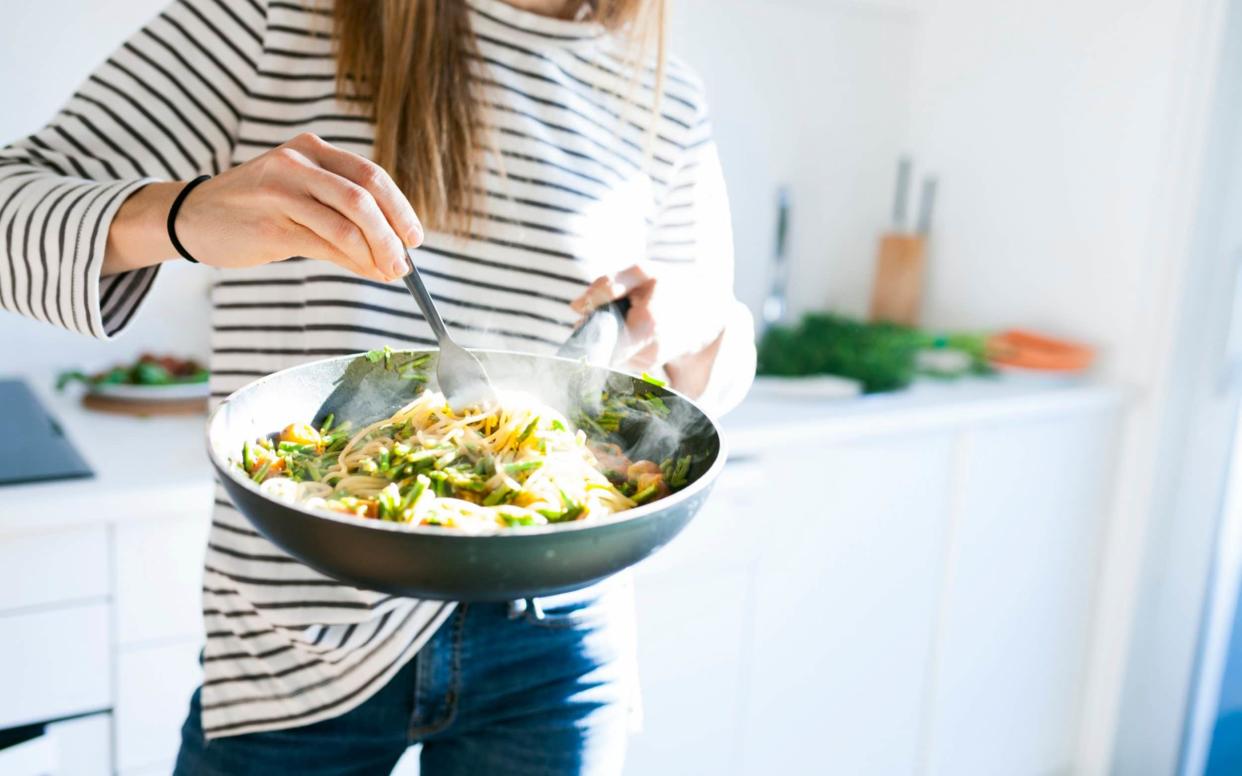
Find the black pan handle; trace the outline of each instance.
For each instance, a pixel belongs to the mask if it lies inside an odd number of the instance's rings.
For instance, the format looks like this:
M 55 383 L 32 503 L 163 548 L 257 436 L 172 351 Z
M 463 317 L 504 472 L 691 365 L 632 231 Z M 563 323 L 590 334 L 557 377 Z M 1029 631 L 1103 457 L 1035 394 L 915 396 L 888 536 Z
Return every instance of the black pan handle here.
M 624 297 L 594 309 L 574 331 L 558 351 L 557 355 L 577 360 L 584 359 L 589 363 L 606 367 L 612 364 L 614 354 L 625 326 L 625 320 L 631 305 L 630 299 Z

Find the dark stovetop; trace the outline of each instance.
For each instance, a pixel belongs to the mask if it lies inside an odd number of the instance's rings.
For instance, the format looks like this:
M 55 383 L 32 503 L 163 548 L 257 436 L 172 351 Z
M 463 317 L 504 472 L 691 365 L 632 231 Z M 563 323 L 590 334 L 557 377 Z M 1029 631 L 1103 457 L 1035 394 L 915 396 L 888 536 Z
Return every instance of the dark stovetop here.
M 60 426 L 24 381 L 15 379 L 0 379 L 0 428 L 4 429 L 5 442 L 0 445 L 0 486 L 32 482 L 89 477 L 93 476 L 92 470 L 64 434 Z

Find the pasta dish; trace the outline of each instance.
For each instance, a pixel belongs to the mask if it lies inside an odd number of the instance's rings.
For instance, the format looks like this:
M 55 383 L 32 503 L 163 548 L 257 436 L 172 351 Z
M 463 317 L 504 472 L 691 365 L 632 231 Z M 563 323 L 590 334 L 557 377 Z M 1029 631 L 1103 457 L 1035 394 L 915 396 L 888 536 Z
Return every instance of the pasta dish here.
M 323 508 L 364 518 L 427 526 L 439 526 L 481 533 L 503 528 L 544 525 L 607 515 L 658 499 L 687 483 L 691 457 L 670 458 L 662 462 L 629 460 L 609 437 L 627 414 L 669 411 L 658 396 L 605 397 L 604 411 L 594 418 L 579 419 L 592 433 L 570 422 L 563 414 L 525 394 L 506 392 L 495 406 L 455 412 L 441 393 L 427 389 L 393 415 L 355 430 L 328 417 L 318 426 L 294 422 L 276 435 L 245 443 L 239 464 L 266 494 L 313 508 Z

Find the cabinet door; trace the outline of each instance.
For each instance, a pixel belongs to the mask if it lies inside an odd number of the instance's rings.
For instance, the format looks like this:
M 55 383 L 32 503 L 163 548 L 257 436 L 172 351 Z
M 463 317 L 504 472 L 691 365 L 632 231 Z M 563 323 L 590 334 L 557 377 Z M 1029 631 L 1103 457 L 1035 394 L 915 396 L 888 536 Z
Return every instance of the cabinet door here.
M 107 709 L 112 699 L 112 677 L 109 664 L 110 608 L 105 602 L 91 605 L 0 614 L 0 729 Z
M 743 641 L 743 629 L 746 580 L 741 573 L 716 572 L 694 576 L 694 569 L 687 569 L 685 577 L 665 575 L 641 577 L 637 583 L 639 666 L 643 714 L 641 731 L 631 737 L 626 759 L 626 774 L 730 774 L 736 766 L 739 742 Z
M 639 668 L 642 693 L 643 723 L 641 732 L 631 737 L 626 759 L 627 774 L 694 773 L 731 774 L 739 765 L 746 610 L 755 545 L 741 528 L 759 473 L 754 463 L 729 464 L 705 508 L 676 540 L 636 571 Z
M 980 776 L 1060 773 L 1071 770 L 1085 662 L 1100 533 L 1107 504 L 1115 425 L 1113 412 L 1095 411 L 978 428 L 963 437 L 961 491 L 954 533 L 929 724 L 928 773 L 940 776 Z
M 905 434 L 800 450 L 765 459 L 765 505 L 751 514 L 750 538 L 761 546 L 756 572 L 746 674 L 743 773 L 901 775 L 915 772 L 932 632 L 942 570 L 953 448 L 950 434 Z
M 115 529 L 115 552 L 117 641 L 122 647 L 161 641 L 202 638 L 201 594 L 203 559 L 209 522 L 204 510 L 195 510 L 187 514 L 171 513 L 158 519 L 130 520 L 118 524 Z
M 182 643 L 120 650 L 117 662 L 117 697 L 114 712 L 117 748 L 117 769 L 122 772 L 156 766 L 170 771 L 180 744 L 180 729 L 187 713 L 190 697 L 202 679 L 198 656 L 201 644 L 197 641 Z
M 111 751 L 112 733 L 109 714 L 97 714 L 48 725 L 45 735 L 53 741 L 56 752 L 56 768 L 51 772 L 56 776 L 106 776 L 113 773 Z

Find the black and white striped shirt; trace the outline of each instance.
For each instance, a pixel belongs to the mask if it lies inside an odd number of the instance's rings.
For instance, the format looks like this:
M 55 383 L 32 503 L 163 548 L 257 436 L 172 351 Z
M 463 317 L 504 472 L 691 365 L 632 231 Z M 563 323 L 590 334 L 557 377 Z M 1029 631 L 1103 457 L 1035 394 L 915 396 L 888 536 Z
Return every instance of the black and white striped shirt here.
M 620 42 L 592 24 L 543 18 L 495 0 L 469 0 L 486 127 L 496 137 L 480 181 L 480 206 L 469 240 L 431 232 L 419 254 L 420 266 L 449 326 L 465 345 L 550 353 L 566 338 L 576 318 L 567 305 L 594 277 L 646 259 L 660 274 L 695 285 L 694 303 L 746 317 L 733 298 L 728 208 L 699 83 L 673 60 L 658 117 L 651 111 L 652 72 L 627 68 Z M 242 163 L 306 130 L 364 156 L 371 152 L 372 128 L 354 102 L 337 97 L 328 10 L 294 0 L 179 0 L 138 32 L 93 73 L 50 125 L 0 152 L 0 307 L 95 337 L 115 336 L 129 323 L 158 275 L 156 267 L 100 279 L 109 223 L 125 198 L 150 180 L 186 179 Z M 256 533 L 220 492 L 217 496 L 203 579 L 203 610 L 207 635 L 201 721 L 209 737 L 303 725 L 343 713 L 364 701 L 412 657 L 450 613 L 453 604 L 398 598 L 337 583 L 300 564 Z M 385 344 L 419 346 L 435 342 L 402 285 L 365 281 L 324 262 L 296 258 L 254 269 L 221 272 L 213 290 L 211 392 L 216 401 L 260 376 L 320 357 L 357 352 Z M 749 381 L 751 342 L 724 347 L 711 389 L 721 402 L 732 402 Z M 654 119 L 654 146 L 647 155 L 647 128 Z

